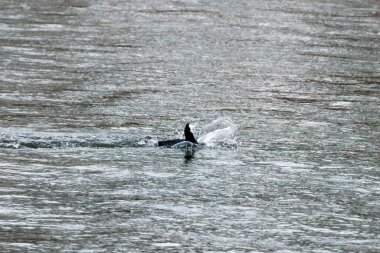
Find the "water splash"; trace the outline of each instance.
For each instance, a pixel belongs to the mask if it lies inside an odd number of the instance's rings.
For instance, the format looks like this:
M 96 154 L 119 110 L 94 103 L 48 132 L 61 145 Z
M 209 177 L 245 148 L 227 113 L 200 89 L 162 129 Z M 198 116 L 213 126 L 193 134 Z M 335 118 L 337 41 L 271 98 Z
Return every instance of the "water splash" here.
M 231 119 L 225 117 L 221 117 L 206 126 L 201 128 L 200 137 L 198 138 L 198 142 L 203 144 L 208 147 L 216 147 L 220 146 L 225 147 L 231 147 L 229 148 L 237 147 L 236 137 L 238 133 L 238 129 Z
M 154 147 L 157 143 L 157 139 L 148 136 L 142 137 L 125 136 L 127 135 L 121 133 L 105 134 L 97 134 L 93 135 L 85 134 L 73 134 L 67 135 L 42 132 L 24 133 L 7 131 L 6 133 L 0 133 L 0 148 L 11 149 L 17 149 L 30 148 L 34 149 L 47 148 L 75 148 L 79 147 L 98 148 L 110 148 L 133 147 Z M 207 125 L 201 128 L 198 140 L 199 145 L 188 147 L 189 146 L 182 143 L 173 148 L 176 148 L 193 151 L 203 147 L 220 148 L 218 147 L 237 148 L 236 136 L 238 130 L 234 123 L 228 118 L 222 117 Z

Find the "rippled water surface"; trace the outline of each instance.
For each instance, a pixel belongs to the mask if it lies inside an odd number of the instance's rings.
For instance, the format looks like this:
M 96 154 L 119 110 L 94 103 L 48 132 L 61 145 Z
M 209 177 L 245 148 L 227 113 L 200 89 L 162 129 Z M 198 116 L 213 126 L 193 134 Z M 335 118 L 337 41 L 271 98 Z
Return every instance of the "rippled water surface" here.
M 1 0 L 0 8 L 0 252 L 206 252 L 380 252 L 380 244 L 380 5 L 378 0 L 349 1 L 337 0 L 264 1 L 162 0 L 157 1 L 85 0 Z M 154 147 L 157 140 L 180 137 L 185 124 L 189 122 L 195 126 L 195 132 L 219 117 L 228 117 L 238 126 L 237 147 L 220 146 L 198 150 L 192 158 L 185 158 L 182 150 Z

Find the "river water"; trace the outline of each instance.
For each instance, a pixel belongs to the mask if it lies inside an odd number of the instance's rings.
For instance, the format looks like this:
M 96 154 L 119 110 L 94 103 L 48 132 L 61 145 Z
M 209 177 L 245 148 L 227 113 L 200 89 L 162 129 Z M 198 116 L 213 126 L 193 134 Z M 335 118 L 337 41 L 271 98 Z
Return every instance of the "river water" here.
M 0 252 L 319 252 L 380 252 L 380 244 L 380 3 L 376 0 L 299 0 L 241 0 L 237 1 L 187 0 L 128 1 L 116 0 L 1 0 L 0 8 Z M 157 140 L 180 137 L 186 123 L 193 123 L 196 137 L 203 125 L 226 116 L 237 126 L 236 146 L 228 147 L 221 145 L 200 149 L 190 158 L 185 158 L 182 150 L 154 147 Z

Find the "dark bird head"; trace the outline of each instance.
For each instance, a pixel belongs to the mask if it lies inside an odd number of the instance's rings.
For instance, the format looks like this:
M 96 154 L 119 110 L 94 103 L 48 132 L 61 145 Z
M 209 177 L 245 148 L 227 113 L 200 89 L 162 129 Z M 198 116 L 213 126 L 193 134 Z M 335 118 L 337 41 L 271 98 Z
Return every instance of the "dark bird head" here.
M 198 143 L 193 134 L 191 131 L 190 126 L 189 128 L 189 124 L 190 123 L 186 124 L 184 131 L 186 141 L 189 141 L 193 143 Z

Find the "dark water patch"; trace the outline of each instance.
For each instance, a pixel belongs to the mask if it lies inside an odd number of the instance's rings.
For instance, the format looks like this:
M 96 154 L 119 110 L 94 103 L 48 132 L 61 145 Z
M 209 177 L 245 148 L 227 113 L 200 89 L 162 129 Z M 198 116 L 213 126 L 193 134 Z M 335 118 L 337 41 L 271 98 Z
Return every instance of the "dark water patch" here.
M 322 108 L 334 111 L 348 111 L 352 109 L 343 107 L 336 106 L 338 107 L 330 106 L 328 107 L 324 107 Z
M 291 102 L 302 104 L 308 104 L 321 102 L 326 101 L 325 99 L 309 98 L 294 97 L 276 96 L 276 99 L 282 100 L 286 101 Z
M 170 14 L 179 15 L 188 13 L 193 14 L 205 14 L 210 15 L 210 14 L 215 16 L 222 17 L 222 15 L 220 12 L 202 9 L 147 9 L 145 10 L 140 10 L 139 12 L 143 13 L 154 14 Z
M 113 44 L 97 44 L 98 46 L 103 47 L 120 48 L 130 48 L 134 49 L 138 48 L 142 48 L 144 46 L 131 44 L 119 43 L 115 43 Z
M 349 55 L 341 55 L 333 54 L 329 53 L 329 54 L 324 53 L 308 52 L 304 52 L 299 54 L 301 55 L 315 57 L 322 57 L 333 58 L 345 60 L 350 59 L 354 59 L 356 58 Z M 356 60 L 362 59 L 362 57 L 358 58 Z
M 118 89 L 114 91 L 111 91 L 110 94 L 106 94 L 102 96 L 102 100 L 103 99 L 107 100 L 105 101 L 121 100 L 130 98 L 134 96 L 135 95 L 143 94 L 156 93 L 163 92 L 158 89 L 154 88 L 146 87 L 147 88 L 133 89 Z
M 373 46 L 352 45 L 348 44 L 343 44 L 339 43 L 336 41 L 331 41 L 327 42 L 319 43 L 312 42 L 308 42 L 307 41 L 306 46 L 312 48 L 310 49 L 314 49 L 317 48 L 318 50 L 325 49 L 340 49 L 338 48 L 347 49 L 353 49 L 358 50 L 358 49 L 369 52 L 373 52 L 379 49 L 380 49 L 380 46 L 378 49 Z

